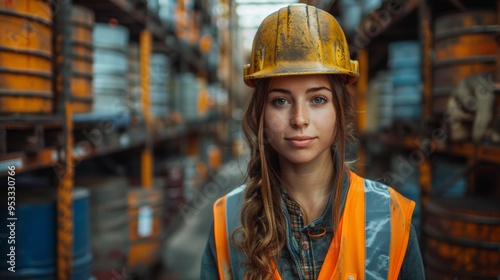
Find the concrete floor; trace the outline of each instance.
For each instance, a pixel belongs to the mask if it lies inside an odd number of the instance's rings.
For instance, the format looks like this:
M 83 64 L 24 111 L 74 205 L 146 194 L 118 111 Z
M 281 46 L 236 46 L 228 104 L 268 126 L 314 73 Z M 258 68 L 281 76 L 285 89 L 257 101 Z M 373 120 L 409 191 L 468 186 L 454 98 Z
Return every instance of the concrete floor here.
M 213 222 L 212 207 L 216 199 L 225 194 L 242 183 L 244 174 L 246 161 L 243 158 L 239 160 L 232 160 L 224 164 L 216 174 L 211 174 L 210 180 L 205 184 L 191 204 L 186 206 L 179 217 L 174 221 L 170 231 L 164 243 L 162 259 L 165 271 L 162 273 L 161 280 L 198 280 L 200 276 L 201 257 L 205 247 L 210 228 Z

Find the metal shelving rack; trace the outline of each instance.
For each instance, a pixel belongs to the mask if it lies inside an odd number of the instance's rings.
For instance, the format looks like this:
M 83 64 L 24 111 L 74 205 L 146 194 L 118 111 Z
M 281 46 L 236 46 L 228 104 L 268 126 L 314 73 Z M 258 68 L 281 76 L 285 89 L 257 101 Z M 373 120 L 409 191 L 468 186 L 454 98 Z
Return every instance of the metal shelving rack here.
M 415 35 L 404 31 L 405 26 L 398 25 L 398 23 L 410 15 L 415 17 L 417 9 L 420 4 L 420 0 L 410 0 L 405 2 L 393 1 L 387 1 L 383 3 L 381 7 L 367 15 L 360 22 L 359 27 L 353 32 L 346 34 L 350 47 L 351 57 L 358 60 L 360 69 L 359 68 L 360 75 L 358 80 L 354 86 L 357 117 L 356 128 L 362 144 L 357 146 L 357 171 L 362 175 L 366 174 L 367 149 L 364 143 L 367 139 L 384 141 L 388 145 L 387 139 L 392 139 L 392 137 L 376 137 L 367 133 L 367 96 L 368 86 L 370 79 L 378 70 L 383 68 L 384 60 L 387 54 L 387 46 L 388 42 L 402 38 L 406 39 Z M 339 14 L 338 9 L 337 2 L 334 3 L 329 12 L 335 16 Z M 393 7 L 394 3 L 398 6 Z
M 7 176 L 8 166 L 15 166 L 17 174 L 34 170 L 53 167 L 57 177 L 57 279 L 71 279 L 73 262 L 72 251 L 73 246 L 72 195 L 74 184 L 75 166 L 78 162 L 135 148 L 141 148 L 141 185 L 145 188 L 153 188 L 153 172 L 154 164 L 153 151 L 155 144 L 171 139 L 188 136 L 194 131 L 206 132 L 213 129 L 212 125 L 199 126 L 188 123 L 173 124 L 159 131 L 153 129 L 153 118 L 150 112 L 149 62 L 153 49 L 178 55 L 189 70 L 201 73 L 209 72 L 201 61 L 201 55 L 197 45 L 179 44 L 172 26 L 164 26 L 158 18 L 150 15 L 144 1 L 136 0 L 68 0 L 61 3 L 53 1 L 53 14 L 54 24 L 53 29 L 54 46 L 60 46 L 61 57 L 54 66 L 54 77 L 60 76 L 59 84 L 53 79 L 55 96 L 57 96 L 57 113 L 49 115 L 24 115 L 18 114 L 0 116 L 0 176 Z M 71 66 L 71 50 L 70 17 L 73 4 L 83 5 L 96 13 L 96 22 L 114 19 L 129 28 L 133 40 L 139 41 L 140 53 L 141 99 L 145 130 L 143 136 L 118 147 L 114 146 L 92 146 L 90 152 L 83 154 L 79 153 L 78 146 L 75 142 L 75 124 L 71 104 L 72 100 L 70 88 Z M 29 128 L 34 142 L 28 150 L 10 152 L 6 144 L 13 136 L 12 131 Z M 49 143 L 44 143 L 44 133 L 49 127 L 54 133 L 50 135 L 54 140 Z M 221 120 L 210 120 L 211 124 Z
M 420 188 L 420 206 L 424 209 L 450 185 L 457 176 L 465 176 L 468 184 L 467 195 L 474 196 L 475 186 L 475 168 L 481 164 L 497 169 L 500 164 L 500 146 L 486 143 L 475 143 L 471 141 L 457 142 L 441 139 L 447 135 L 433 135 L 433 116 L 432 109 L 433 101 L 434 57 L 433 42 L 434 38 L 433 25 L 434 17 L 439 13 L 453 11 L 466 11 L 470 8 L 477 7 L 487 7 L 495 9 L 500 18 L 500 1 L 446 1 L 438 3 L 434 3 L 428 0 L 411 0 L 406 2 L 406 6 L 402 12 L 392 17 L 384 28 L 377 29 L 362 48 L 351 50 L 351 56 L 358 60 L 360 65 L 360 77 L 355 87 L 355 94 L 358 119 L 357 126 L 360 140 L 360 144 L 357 148 L 358 155 L 358 170 L 363 174 L 367 173 L 365 169 L 371 146 L 377 146 L 371 150 L 378 152 L 385 151 L 383 160 L 387 162 L 387 156 L 395 152 L 415 153 L 420 152 L 424 155 L 418 162 L 414 169 L 419 173 L 418 183 Z M 400 21 L 407 25 L 409 17 L 412 21 L 413 27 L 417 32 L 411 39 L 420 41 L 422 56 L 421 64 L 422 90 L 422 117 L 418 133 L 410 134 L 395 134 L 393 130 L 369 133 L 366 131 L 367 119 L 367 93 L 369 80 L 377 71 L 382 69 L 386 58 L 388 42 L 410 38 L 400 29 L 408 26 L 401 26 Z M 466 166 L 450 178 L 441 186 L 433 185 L 433 176 L 440 176 L 433 173 L 432 165 L 434 156 L 458 160 L 466 162 Z M 361 22 L 360 27 L 348 40 L 351 44 L 367 37 L 362 31 L 363 27 L 369 25 L 374 16 L 388 8 L 383 6 L 365 17 Z M 496 73 L 492 83 L 497 100 L 494 114 L 499 115 L 498 94 L 500 86 L 500 48 L 498 48 L 496 59 Z M 426 223 L 426 214 L 423 210 L 420 224 Z M 494 186 L 483 186 L 494 193 Z M 333 9 L 329 11 L 335 15 L 337 10 Z M 498 37 L 500 32 L 496 34 L 496 42 L 499 43 Z M 474 220 L 470 220 L 468 224 L 470 227 Z M 386 0 L 385 4 L 392 2 Z
M 433 71 L 433 36 L 432 27 L 435 11 L 436 7 L 428 1 L 422 0 L 419 6 L 420 25 L 422 46 L 422 66 L 423 88 L 423 117 L 424 125 L 428 124 L 432 119 L 432 101 L 433 79 L 432 75 Z M 496 164 L 500 164 L 500 146 L 496 145 L 477 144 L 470 142 L 465 142 L 461 143 L 449 143 L 443 144 L 435 142 L 436 152 L 452 156 L 457 156 L 465 158 L 470 166 L 476 161 L 480 161 Z M 431 190 L 431 180 L 426 178 L 431 178 L 430 167 L 430 162 L 428 158 L 421 164 L 420 170 L 422 179 L 421 186 L 423 193 L 422 203 L 424 204 L 428 201 Z M 474 4 L 486 6 L 490 6 L 500 11 L 500 1 L 492 2 L 480 1 Z M 464 10 L 465 6 L 459 1 L 455 2 L 451 1 L 451 9 L 457 11 Z M 500 58 L 497 54 L 497 70 L 500 63 Z M 496 79 L 494 83 L 499 83 Z M 500 77 L 494 77 L 498 80 Z
M 71 66 L 71 42 L 69 18 L 71 14 L 72 1 L 68 1 L 65 5 L 59 5 L 55 7 L 54 22 L 54 41 L 60 44 L 61 59 L 56 61 L 55 70 L 55 77 L 61 74 L 61 80 L 59 85 L 54 82 L 54 89 L 58 97 L 58 104 L 59 114 L 62 120 L 62 149 L 60 150 L 59 163 L 59 168 L 56 169 L 56 174 L 58 178 L 57 195 L 57 263 L 57 279 L 71 279 L 73 258 L 72 254 L 73 248 L 73 216 L 72 207 L 73 201 L 72 196 L 74 184 L 74 166 L 73 143 L 73 117 L 70 86 Z

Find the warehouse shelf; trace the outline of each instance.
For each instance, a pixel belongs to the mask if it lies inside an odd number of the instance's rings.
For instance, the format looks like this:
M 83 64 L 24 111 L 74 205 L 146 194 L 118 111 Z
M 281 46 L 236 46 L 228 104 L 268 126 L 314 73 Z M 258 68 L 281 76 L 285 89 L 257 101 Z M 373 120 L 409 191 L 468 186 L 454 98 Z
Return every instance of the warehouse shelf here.
M 411 0 L 407 1 L 384 1 L 381 7 L 364 16 L 360 23 L 353 34 L 347 35 L 350 43 L 350 51 L 352 57 L 357 57 L 361 51 L 366 51 L 368 55 L 368 64 L 366 73 L 359 73 L 362 75 L 366 75 L 370 78 L 374 77 L 379 70 L 387 69 L 388 49 L 388 45 L 392 42 L 406 40 L 417 40 L 419 36 L 418 31 L 418 7 L 421 0 Z
M 348 40 L 354 44 L 354 49 L 350 51 L 355 53 L 358 48 L 372 47 L 371 46 L 374 42 L 381 41 L 392 41 L 399 37 L 404 37 L 408 36 L 407 25 L 398 24 L 399 22 L 408 18 L 411 13 L 416 12 L 421 0 L 410 0 L 408 1 L 384 1 L 381 7 L 364 16 L 354 33 Z M 363 46 L 356 46 L 359 42 Z M 415 31 L 417 26 L 415 24 Z M 413 34 L 408 35 L 413 36 Z
M 80 123 L 75 129 L 73 133 L 75 137 L 73 149 L 73 153 L 75 161 L 79 162 L 113 154 L 136 148 L 144 147 L 146 144 L 146 131 L 141 125 L 128 127 L 121 131 L 117 130 L 109 133 L 105 133 L 99 130 L 95 123 Z M 45 168 L 57 165 L 60 158 L 58 148 L 54 146 L 41 148 L 30 152 L 24 151 L 11 152 L 0 155 L 0 177 L 7 176 L 7 166 L 15 166 L 17 174 L 38 169 Z M 194 132 L 202 134 L 210 133 L 214 130 L 214 126 L 222 120 L 213 120 L 209 121 L 193 121 L 182 123 L 163 126 L 159 129 L 152 131 L 153 144 L 158 144 L 176 138 L 185 137 Z M 27 126 L 27 123 L 19 122 L 21 123 L 11 123 L 5 124 L 9 128 L 16 128 Z M 58 128 L 59 122 L 55 122 L 53 127 Z
M 60 126 L 62 122 L 61 116 L 56 114 L 9 114 L 7 115 L 0 115 L 0 123 L 4 126 L 13 128 L 16 127 L 25 127 L 34 125 L 55 126 Z
M 53 114 L 42 115 L 12 114 L 0 116 L 0 177 L 8 175 L 9 166 L 16 166 L 16 174 L 34 171 L 47 171 L 46 176 L 57 176 L 57 279 L 71 279 L 74 262 L 72 250 L 74 244 L 73 213 L 71 202 L 77 166 L 85 161 L 92 166 L 97 158 L 125 158 L 140 165 L 137 185 L 147 190 L 153 186 L 153 178 L 160 167 L 155 165 L 169 155 L 164 143 L 172 140 L 191 152 L 201 145 L 204 137 L 213 135 L 223 119 L 211 111 L 204 120 L 175 122 L 169 119 L 156 120 L 151 111 L 152 89 L 145 86 L 148 80 L 151 55 L 158 52 L 166 54 L 172 59 L 172 73 L 189 71 L 196 73 L 197 77 L 207 77 L 207 83 L 216 82 L 216 71 L 211 70 L 206 59 L 210 53 L 205 49 L 203 54 L 194 36 L 188 40 L 179 35 L 174 24 L 170 25 L 162 22 L 154 12 L 149 11 L 144 0 L 72 0 L 63 2 L 51 1 L 54 21 L 52 37 L 59 43 L 57 52 L 63 54 L 54 62 L 53 69 L 58 84 L 54 85 Z M 142 113 L 129 118 L 101 115 L 102 111 L 90 113 L 73 103 L 72 80 L 73 65 L 72 38 L 77 32 L 71 29 L 71 17 L 73 5 L 79 5 L 92 11 L 95 17 L 93 23 L 107 23 L 112 26 L 121 25 L 128 29 L 130 42 L 139 43 L 141 96 Z M 196 11 L 202 13 L 204 21 L 210 8 Z M 210 35 L 217 36 L 217 30 L 211 30 Z M 214 24 L 211 19 L 204 24 Z M 219 51 L 216 46 L 209 51 Z
M 190 67 L 197 71 L 204 71 L 206 67 L 201 62 L 201 55 L 198 49 L 198 45 L 184 43 L 177 40 L 174 27 L 165 25 L 155 16 L 148 11 L 146 6 L 144 5 L 145 1 L 136 0 L 132 1 L 128 0 L 107 0 L 103 1 L 99 0 L 74 0 L 74 4 L 80 5 L 92 10 L 95 14 L 95 22 L 104 22 L 122 25 L 128 28 L 132 41 L 139 41 L 139 37 L 142 30 L 146 29 L 150 31 L 153 36 L 154 41 L 159 43 L 153 45 L 153 50 L 169 53 L 175 53 L 180 55 L 183 61 L 187 62 Z
M 93 0 L 89 1 L 85 0 L 74 0 L 73 4 L 81 5 L 95 12 L 95 22 L 109 22 L 110 24 L 114 23 L 126 26 L 130 30 L 132 38 L 137 41 L 140 33 L 144 28 L 148 28 L 151 32 L 155 39 L 164 42 L 168 35 L 174 35 L 173 30 L 161 24 L 158 19 L 150 14 L 144 4 L 144 1 L 116 0 L 104 0 L 106 1 Z
M 35 153 L 19 152 L 14 152 L 5 154 L 0 156 L 0 177 L 7 176 L 8 168 L 14 165 L 16 174 L 23 172 L 31 171 L 47 167 L 54 166 L 57 164 L 59 157 L 58 151 L 56 147 L 48 147 L 40 150 Z
M 365 134 L 360 136 L 361 141 L 366 145 L 364 146 L 375 143 L 380 143 L 386 146 L 400 149 L 411 150 L 424 150 L 430 157 L 434 153 L 436 153 L 453 156 L 457 156 L 496 164 L 500 164 L 500 146 L 488 145 L 483 145 L 466 142 L 449 143 L 445 141 L 438 141 L 427 138 L 421 136 L 397 135 L 390 133 L 375 133 L 371 134 Z

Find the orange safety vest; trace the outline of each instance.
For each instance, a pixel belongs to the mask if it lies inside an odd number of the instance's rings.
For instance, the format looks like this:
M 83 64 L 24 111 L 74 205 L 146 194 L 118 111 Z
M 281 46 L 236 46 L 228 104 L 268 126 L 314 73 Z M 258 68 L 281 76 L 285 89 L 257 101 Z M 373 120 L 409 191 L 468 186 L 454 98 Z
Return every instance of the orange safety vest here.
M 396 280 L 402 265 L 408 243 L 412 215 L 415 203 L 401 195 L 391 188 L 380 183 L 360 177 L 350 170 L 349 177 L 350 185 L 340 223 L 335 233 L 319 274 L 318 280 L 327 280 L 340 279 L 345 280 L 384 279 Z M 214 205 L 214 232 L 219 275 L 224 280 L 242 278 L 242 271 L 238 271 L 242 253 L 235 248 L 229 238 L 236 227 L 240 225 L 240 216 L 244 185 L 218 199 Z M 282 279 L 277 268 L 274 275 L 276 279 Z

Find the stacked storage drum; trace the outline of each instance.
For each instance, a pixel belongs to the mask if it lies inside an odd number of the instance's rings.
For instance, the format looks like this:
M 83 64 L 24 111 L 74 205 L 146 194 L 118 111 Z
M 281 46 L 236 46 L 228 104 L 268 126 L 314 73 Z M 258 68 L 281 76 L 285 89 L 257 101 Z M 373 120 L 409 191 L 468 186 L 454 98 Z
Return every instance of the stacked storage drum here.
M 432 195 L 425 207 L 423 230 L 425 237 L 423 249 L 427 278 L 432 279 L 496 279 L 500 273 L 500 213 L 498 201 L 495 197 L 484 197 L 467 182 L 479 183 L 481 166 L 476 167 L 470 177 L 459 172 L 466 171 L 467 158 L 459 161 L 455 158 L 432 156 Z M 479 77 L 494 77 L 495 73 L 499 47 L 496 41 L 498 37 L 498 10 L 481 8 L 438 15 L 434 21 L 434 49 L 432 95 L 432 116 L 435 124 L 450 129 L 446 132 L 449 141 L 470 141 L 475 111 L 474 107 L 466 107 L 474 103 L 477 107 L 480 96 L 477 86 L 468 92 L 469 104 L 459 104 L 462 110 L 457 115 L 450 105 L 458 101 L 455 90 L 465 81 L 472 83 Z M 491 106 L 498 106 L 498 96 L 495 104 Z
M 368 109 L 369 113 L 368 120 L 368 125 L 367 129 L 371 132 L 384 131 L 390 129 L 393 121 L 393 112 L 394 108 L 393 101 L 393 87 L 390 73 L 387 71 L 379 71 L 371 82 L 368 95 Z
M 184 121 L 199 121 L 208 117 L 208 109 L 207 105 L 209 97 L 208 89 L 203 79 L 197 77 L 192 73 L 187 72 L 179 74 L 175 78 L 175 83 L 174 106 L 181 114 Z
M 434 29 L 434 48 L 435 58 L 433 66 L 432 113 L 435 120 L 440 123 L 448 118 L 449 113 L 454 113 L 448 110 L 452 91 L 465 79 L 475 77 L 479 75 L 491 76 L 495 73 L 498 47 L 495 37 L 499 31 L 497 11 L 480 9 L 446 14 L 438 16 L 435 20 Z M 463 127 L 470 134 L 473 118 L 466 119 L 455 117 L 453 121 L 453 125 Z M 469 100 L 476 98 L 473 94 Z
M 16 189 L 16 217 L 18 222 L 15 223 L 15 273 L 8 270 L 9 265 L 9 249 L 12 244 L 5 242 L 0 242 L 0 251 L 5 252 L 0 255 L 0 279 L 36 279 L 43 280 L 56 279 L 57 245 L 57 225 L 56 190 L 45 185 L 41 186 L 33 185 L 25 188 L 18 185 Z M 91 263 L 92 257 L 90 245 L 90 221 L 89 192 L 86 188 L 76 187 L 73 192 L 73 280 L 91 280 Z M 7 221 L 7 204 L 3 204 L 0 213 L 2 220 Z M 0 229 L 0 235 L 9 236 L 10 228 L 5 226 Z
M 162 187 L 148 189 L 140 187 L 133 187 L 128 189 L 128 204 L 129 220 L 128 225 L 130 242 L 131 242 L 127 261 L 127 265 L 135 274 L 140 275 L 149 279 L 148 275 L 152 268 L 160 262 L 160 251 L 161 247 L 164 209 L 163 204 L 163 194 Z
M 426 274 L 428 279 L 464 279 L 468 280 L 483 279 L 496 279 L 500 273 L 500 250 L 500 212 L 497 199 L 491 198 L 457 197 L 438 197 L 430 199 L 425 208 L 425 222 L 423 229 L 426 236 L 423 248 L 423 255 L 426 266 Z
M 91 245 L 93 257 L 92 264 L 92 274 L 99 280 L 111 279 L 122 274 L 122 269 L 126 267 L 130 244 L 130 239 L 128 235 L 128 223 L 129 217 L 127 209 L 127 200 L 128 182 L 125 177 L 115 176 L 108 176 L 75 177 L 76 184 L 86 187 L 90 192 L 90 217 L 92 222 L 91 227 Z
M 155 16 L 153 17 L 158 17 L 159 15 L 159 11 L 160 5 L 159 0 L 147 0 L 147 5 L 148 13 L 149 13 Z
M 359 25 L 362 20 L 363 14 L 363 5 L 360 1 L 354 0 L 339 0 L 339 6 L 342 12 L 340 20 L 342 25 L 345 30 L 345 32 L 349 34 L 353 32 L 355 28 Z
M 168 92 L 168 88 L 170 75 L 169 76 L 170 62 L 169 58 L 167 55 L 160 53 L 152 53 L 150 60 L 150 75 L 151 93 L 150 91 L 151 109 L 152 115 L 157 119 L 165 119 L 170 112 L 170 105 Z
M 378 89 L 378 94 L 379 98 L 378 103 L 378 111 L 379 129 L 384 130 L 390 129 L 392 125 L 393 121 L 394 103 L 394 89 L 392 85 L 391 76 L 389 72 L 384 71 L 377 74 L 377 79 L 379 84 Z
M 94 14 L 92 11 L 78 5 L 74 5 L 72 8 L 71 20 L 72 36 L 72 63 L 70 86 L 72 97 L 72 111 L 75 113 L 87 113 L 92 111 L 93 95 L 93 58 L 92 33 L 94 22 Z
M 128 115 L 129 111 L 127 105 L 127 72 L 128 68 L 127 55 L 127 49 L 129 42 L 129 32 L 126 27 L 118 25 L 112 25 L 101 23 L 96 23 L 94 29 L 93 35 L 94 53 L 94 62 L 93 66 L 94 74 L 94 100 L 93 113 L 97 115 L 103 115 L 107 116 L 112 115 L 119 116 Z
M 166 26 L 172 26 L 174 25 L 175 17 L 175 5 L 176 5 L 175 1 L 167 0 L 159 0 L 159 9 L 158 11 L 161 22 Z
M 26 1 L 0 1 L 0 20 L 1 24 L 0 39 L 0 113 L 52 113 L 54 100 L 52 82 L 53 75 L 52 68 L 53 51 L 52 46 L 52 8 L 48 1 L 24 0 Z
M 393 93 L 393 119 L 397 129 L 416 129 L 415 124 L 419 122 L 421 116 L 422 92 L 420 69 L 421 62 L 420 49 L 420 45 L 418 41 L 398 41 L 389 44 L 389 57 L 388 64 L 392 75 Z M 408 128 L 407 125 L 413 125 Z M 415 133 L 418 131 L 409 131 Z
M 128 48 L 128 72 L 127 76 L 128 84 L 128 91 L 127 89 L 128 97 L 126 98 L 127 104 L 131 114 L 136 115 L 140 115 L 142 111 L 141 89 L 140 76 L 140 55 L 139 48 L 138 44 L 130 44 Z

